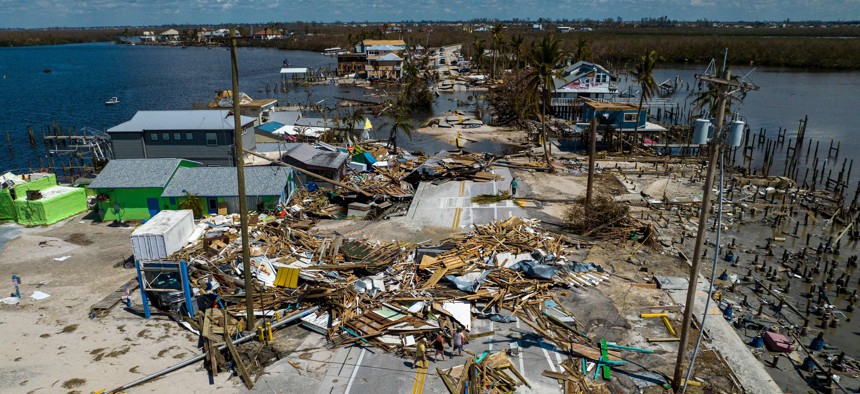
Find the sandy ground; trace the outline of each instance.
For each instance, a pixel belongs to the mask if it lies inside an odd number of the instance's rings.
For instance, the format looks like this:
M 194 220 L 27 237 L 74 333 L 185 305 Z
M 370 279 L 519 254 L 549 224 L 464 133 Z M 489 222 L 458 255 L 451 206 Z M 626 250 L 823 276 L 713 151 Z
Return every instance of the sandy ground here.
M 21 276 L 23 301 L 18 305 L 0 304 L 0 330 L 4 333 L 0 351 L 6 361 L 0 364 L 0 393 L 21 393 L 90 392 L 119 386 L 198 354 L 197 337 L 163 316 L 144 319 L 122 305 L 117 306 L 105 317 L 93 319 L 88 318 L 90 307 L 136 275 L 134 270 L 122 268 L 120 262 L 131 255 L 129 236 L 134 227 L 116 228 L 86 220 L 79 216 L 46 228 L 22 229 L 19 237 L 7 243 L 0 256 L 0 274 L 4 279 L 4 297 L 13 290 L 8 280 L 13 273 Z M 195 372 L 196 365 L 139 388 L 134 392 L 184 392 L 209 391 L 205 372 Z M 213 388 L 233 388 L 236 380 L 228 381 L 225 373 Z M 38 302 L 28 297 L 35 289 L 51 295 Z M 72 256 L 62 262 L 51 259 L 64 256 Z
M 467 148 L 469 143 L 480 141 L 490 141 L 508 144 L 519 144 L 525 141 L 526 137 L 526 131 L 512 128 L 484 125 L 477 128 L 468 129 L 456 126 L 449 128 L 434 126 L 426 127 L 422 127 L 416 130 L 419 133 L 428 135 L 453 144 L 458 132 L 460 130 L 461 146 Z

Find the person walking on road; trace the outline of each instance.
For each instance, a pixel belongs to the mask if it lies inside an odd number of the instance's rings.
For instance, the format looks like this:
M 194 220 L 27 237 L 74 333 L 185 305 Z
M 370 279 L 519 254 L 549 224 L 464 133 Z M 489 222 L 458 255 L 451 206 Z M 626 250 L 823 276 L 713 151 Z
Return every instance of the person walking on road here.
M 421 367 L 425 367 L 427 364 L 426 352 L 427 352 L 427 339 L 422 337 L 417 343 L 417 347 L 413 364 L 413 368 Z
M 435 349 L 433 362 L 436 362 L 436 358 L 441 355 L 441 361 L 445 361 L 445 352 L 444 354 L 445 346 L 445 339 L 441 331 L 440 331 L 436 337 L 433 344 Z
M 454 351 L 458 351 L 458 356 L 462 356 L 463 346 L 466 341 L 466 337 L 462 329 L 458 329 L 453 336 L 453 344 L 452 355 Z
M 511 189 L 511 194 L 512 196 L 516 196 L 518 184 L 518 180 L 516 178 L 512 178 L 510 185 Z

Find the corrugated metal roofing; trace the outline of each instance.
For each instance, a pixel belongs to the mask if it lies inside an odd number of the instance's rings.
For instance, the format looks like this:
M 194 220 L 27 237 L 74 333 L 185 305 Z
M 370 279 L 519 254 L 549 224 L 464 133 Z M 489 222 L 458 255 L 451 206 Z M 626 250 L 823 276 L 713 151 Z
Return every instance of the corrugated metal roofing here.
M 99 189 L 142 188 L 162 188 L 168 183 L 179 165 L 184 160 L 166 158 L 164 159 L 115 159 L 110 161 L 89 186 L 90 188 Z
M 148 130 L 169 130 L 184 131 L 207 130 L 234 130 L 234 122 L 229 110 L 178 110 L 174 111 L 139 111 L 128 121 L 108 129 L 108 133 L 137 132 Z M 243 128 L 256 121 L 256 117 L 241 116 Z
M 310 166 L 325 168 L 339 168 L 349 156 L 346 152 L 333 152 L 317 149 L 308 144 L 302 143 L 292 143 L 290 144 L 285 144 L 287 148 L 286 156 Z
M 228 167 L 197 167 L 195 168 L 179 168 L 174 176 L 165 188 L 162 197 L 184 197 L 186 191 L 191 194 L 203 197 L 238 197 L 238 185 L 236 168 Z M 245 183 L 247 196 L 281 196 L 288 182 L 289 175 L 293 170 L 285 167 L 263 166 L 261 167 L 245 167 Z
M 269 120 L 272 121 L 278 122 L 284 125 L 295 125 L 297 120 L 301 117 L 301 112 L 297 111 L 274 111 L 269 113 Z

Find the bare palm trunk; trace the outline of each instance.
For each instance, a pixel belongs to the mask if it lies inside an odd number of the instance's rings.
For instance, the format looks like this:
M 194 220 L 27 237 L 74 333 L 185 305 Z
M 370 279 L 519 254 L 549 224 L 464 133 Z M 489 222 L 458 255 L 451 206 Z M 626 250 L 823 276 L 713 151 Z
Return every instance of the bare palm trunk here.
M 543 105 L 542 127 L 541 135 L 543 150 L 544 148 L 544 155 L 547 166 L 550 172 L 555 172 L 553 165 L 552 167 L 551 153 L 549 149 L 549 144 L 547 143 L 546 122 L 546 100 L 544 100 Z
M 641 112 L 645 98 L 644 93 L 640 96 L 640 100 L 637 113 L 636 119 L 636 123 L 634 129 L 633 140 L 631 146 L 631 154 L 633 154 L 635 148 L 638 144 L 638 129 L 640 120 Z

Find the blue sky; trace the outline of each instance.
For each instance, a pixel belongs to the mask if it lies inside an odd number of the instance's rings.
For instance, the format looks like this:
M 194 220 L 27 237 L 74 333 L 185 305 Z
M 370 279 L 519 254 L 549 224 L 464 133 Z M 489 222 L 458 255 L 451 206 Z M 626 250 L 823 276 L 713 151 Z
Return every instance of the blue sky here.
M 259 23 L 271 21 L 359 21 L 448 20 L 532 18 L 604 19 L 620 17 L 625 20 L 638 20 L 644 17 L 667 16 L 672 19 L 683 20 L 707 19 L 712 20 L 860 20 L 860 0 L 303 0 L 19 0 L 0 0 L 0 28 L 65 26 L 70 27 L 97 26 L 182 24 Z

